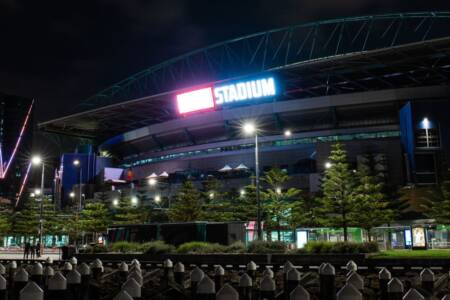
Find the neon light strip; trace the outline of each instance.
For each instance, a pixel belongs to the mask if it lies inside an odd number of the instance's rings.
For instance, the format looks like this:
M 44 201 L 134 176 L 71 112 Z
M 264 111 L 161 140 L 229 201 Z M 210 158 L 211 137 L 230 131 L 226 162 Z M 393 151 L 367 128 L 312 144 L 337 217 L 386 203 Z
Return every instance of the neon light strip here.
M 26 116 L 25 120 L 20 132 L 19 136 L 17 140 L 14 148 L 10 158 L 8 161 L 6 166 L 2 173 L 2 177 L 0 178 L 5 178 L 7 174 L 9 168 L 12 162 L 13 161 L 17 151 L 22 139 L 23 135 L 28 123 L 29 118 L 31 114 L 32 108 L 34 103 L 34 99 L 33 99 L 29 109 Z
M 3 157 L 2 147 L 2 144 L 0 142 L 0 179 L 5 177 L 3 175 L 4 173 Z
M 32 164 L 31 161 L 28 165 L 27 170 L 26 172 L 22 183 L 18 194 L 15 206 L 17 207 L 20 201 L 20 199 L 25 187 L 28 180 L 28 178 L 31 168 Z

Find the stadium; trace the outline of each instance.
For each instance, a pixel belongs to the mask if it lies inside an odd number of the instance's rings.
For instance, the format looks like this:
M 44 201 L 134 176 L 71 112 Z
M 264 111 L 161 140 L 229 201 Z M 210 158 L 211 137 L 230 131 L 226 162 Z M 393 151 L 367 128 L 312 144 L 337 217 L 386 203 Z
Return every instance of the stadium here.
M 326 166 L 330 145 L 338 141 L 344 143 L 355 170 L 367 155 L 373 155 L 387 182 L 393 186 L 437 184 L 442 166 L 449 160 L 449 117 L 450 37 L 448 33 L 450 12 L 424 12 L 356 17 L 334 20 L 327 20 L 270 30 L 230 40 L 190 52 L 139 72 L 103 90 L 82 102 L 73 114 L 39 124 L 42 131 L 89 139 L 94 147 L 80 147 L 77 153 L 67 153 L 62 156 L 60 168 L 56 174 L 56 198 L 63 207 L 73 191 L 80 191 L 78 196 L 99 193 L 99 186 L 110 185 L 108 200 L 113 201 L 117 189 L 147 193 L 150 200 L 173 195 L 181 181 L 188 179 L 199 182 L 210 176 L 223 180 L 225 188 L 238 190 L 250 183 L 255 167 L 255 136 L 244 135 L 243 126 L 249 122 L 256 125 L 259 151 L 259 168 L 262 173 L 276 166 L 291 174 L 291 184 L 310 192 L 318 191 L 321 174 Z M 147 179 L 160 177 L 165 186 L 157 190 L 148 186 Z M 74 159 L 81 160 L 81 168 L 72 165 Z M 416 216 L 414 211 L 407 211 L 411 219 Z

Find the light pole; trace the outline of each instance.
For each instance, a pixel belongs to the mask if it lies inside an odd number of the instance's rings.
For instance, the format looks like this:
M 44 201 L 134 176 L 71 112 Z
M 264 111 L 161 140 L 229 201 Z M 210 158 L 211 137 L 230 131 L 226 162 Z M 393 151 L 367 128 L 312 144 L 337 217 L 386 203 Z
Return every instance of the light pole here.
M 43 210 L 44 190 L 45 170 L 45 165 L 40 156 L 36 155 L 32 157 L 32 164 L 36 166 L 41 165 L 41 181 L 40 194 L 39 192 L 40 198 L 40 204 L 39 225 L 39 236 L 40 248 L 40 253 L 44 254 L 43 253 L 42 249 L 44 245 L 43 238 Z M 39 193 L 36 193 L 37 191 L 35 192 L 36 196 Z
M 78 209 L 81 213 L 82 205 L 82 169 L 81 165 L 80 160 L 77 159 L 73 161 L 73 165 L 77 168 L 78 168 L 79 172 L 79 205 Z
M 245 123 L 243 127 L 244 133 L 248 135 L 254 135 L 255 143 L 255 181 L 256 191 L 257 213 L 257 239 L 262 241 L 262 231 L 261 210 L 260 191 L 259 168 L 259 155 L 258 136 L 258 132 L 256 126 L 252 123 Z
M 427 117 L 426 117 L 422 120 L 422 124 L 425 130 L 426 136 L 426 143 L 428 149 L 430 146 L 429 139 L 429 135 L 430 123 Z

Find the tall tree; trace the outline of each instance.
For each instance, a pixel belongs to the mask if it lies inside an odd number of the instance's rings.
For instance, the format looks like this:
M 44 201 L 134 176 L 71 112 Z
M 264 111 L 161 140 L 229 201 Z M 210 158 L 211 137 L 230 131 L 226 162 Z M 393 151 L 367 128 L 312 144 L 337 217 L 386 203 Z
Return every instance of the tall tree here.
M 354 210 L 351 214 L 351 219 L 356 223 L 354 224 L 366 230 L 370 242 L 371 240 L 371 230 L 375 227 L 388 222 L 392 220 L 394 216 L 393 210 L 389 209 L 389 204 L 383 191 L 383 185 L 375 176 L 369 175 L 367 170 L 355 172 L 358 182 L 354 192 L 355 193 L 354 198 L 355 203 Z
M 257 218 L 257 208 L 256 193 L 256 189 L 255 185 L 248 185 L 243 188 L 238 195 L 231 195 L 234 197 L 230 197 L 231 206 L 233 207 L 233 219 L 239 221 L 255 221 Z
M 171 221 L 179 221 L 183 222 L 196 221 L 201 220 L 203 216 L 202 208 L 201 193 L 194 186 L 191 181 L 185 181 L 182 187 L 178 193 L 176 197 L 175 202 L 169 210 L 169 217 Z
M 144 223 L 148 221 L 149 214 L 148 209 L 138 205 L 137 203 L 133 204 L 131 196 L 125 196 L 120 198 L 118 207 L 113 210 L 113 218 L 112 220 L 114 225 L 123 225 L 140 224 Z
M 339 143 L 332 145 L 329 161 L 330 165 L 325 171 L 322 183 L 322 190 L 323 194 L 322 201 L 323 207 L 326 213 L 325 218 L 330 225 L 342 227 L 344 232 L 344 240 L 348 242 L 348 227 L 352 225 L 352 213 L 355 207 L 354 194 L 355 183 L 347 160 L 347 153 L 342 144 Z
M 426 215 L 436 220 L 436 222 L 441 224 L 450 225 L 450 180 L 444 179 L 439 185 L 435 192 L 430 195 L 427 200 L 426 204 L 422 205 L 424 209 L 425 207 Z
M 266 216 L 266 229 L 269 235 L 272 228 L 277 231 L 277 238 L 279 242 L 281 239 L 281 229 L 289 224 L 292 216 L 292 209 L 295 202 L 299 203 L 301 200 L 299 196 L 302 191 L 296 188 L 283 189 L 283 187 L 290 178 L 286 173 L 278 168 L 273 168 L 263 176 L 262 181 L 267 184 L 267 188 L 262 193 L 262 197 L 264 201 L 264 209 Z
M 94 241 L 98 235 L 98 234 L 106 231 L 109 224 L 110 224 L 111 220 L 110 212 L 104 203 L 98 202 L 94 202 L 88 201 L 81 213 L 80 222 L 80 226 L 82 230 L 92 233 Z

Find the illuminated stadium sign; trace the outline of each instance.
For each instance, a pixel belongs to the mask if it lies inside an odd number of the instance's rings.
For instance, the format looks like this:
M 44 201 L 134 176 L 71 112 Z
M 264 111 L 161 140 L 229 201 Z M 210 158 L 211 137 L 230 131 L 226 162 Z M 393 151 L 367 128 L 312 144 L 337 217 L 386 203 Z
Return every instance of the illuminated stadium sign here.
M 258 99 L 268 97 L 276 96 L 276 87 L 274 77 L 267 77 L 258 79 L 243 81 L 227 84 L 220 85 L 213 87 L 207 87 L 193 90 L 176 95 L 177 100 L 178 110 L 180 114 L 184 114 L 213 109 L 218 106 L 230 103 L 234 103 Z

